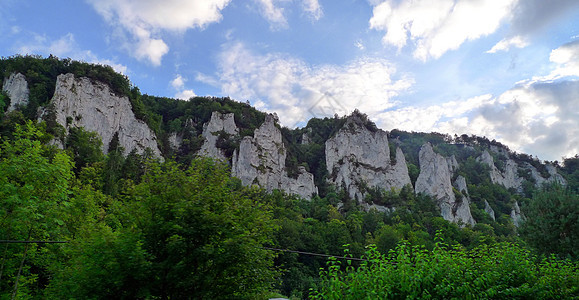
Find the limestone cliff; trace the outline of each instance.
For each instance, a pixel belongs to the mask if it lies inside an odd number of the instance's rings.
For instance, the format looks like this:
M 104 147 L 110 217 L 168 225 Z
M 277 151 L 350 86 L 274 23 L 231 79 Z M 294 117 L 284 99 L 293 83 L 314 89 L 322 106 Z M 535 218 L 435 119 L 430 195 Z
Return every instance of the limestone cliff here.
M 95 132 L 102 138 L 104 153 L 108 151 L 109 145 L 115 134 L 118 135 L 119 143 L 124 149 L 126 155 L 135 149 L 138 153 L 142 153 L 147 149 L 151 149 L 155 157 L 161 157 L 161 153 L 157 145 L 157 138 L 151 129 L 142 121 L 135 118 L 129 99 L 125 96 L 120 97 L 114 94 L 107 85 L 98 82 L 94 82 L 84 77 L 77 78 L 71 73 L 58 75 L 54 95 L 50 103 L 54 108 L 57 122 L 67 130 L 72 127 L 83 127 L 87 130 Z
M 281 132 L 276 125 L 276 121 L 274 115 L 267 115 L 265 121 L 254 133 L 254 137 L 247 136 L 242 139 L 239 147 L 239 151 L 235 152 L 232 159 L 232 175 L 241 179 L 243 185 L 257 184 L 268 191 L 275 189 L 283 190 L 291 194 L 296 194 L 304 198 L 309 199 L 313 194 L 317 193 L 317 188 L 314 184 L 314 178 L 312 174 L 306 171 L 303 167 L 299 169 L 299 173 L 297 178 L 289 178 L 285 167 L 286 151 L 282 138 Z
M 519 207 L 518 202 L 515 201 L 512 209 L 510 215 L 511 218 L 515 227 L 519 227 L 524 219 Z
M 363 186 L 372 187 L 379 187 L 386 190 L 393 188 L 400 190 L 407 184 L 411 184 L 404 155 L 399 147 L 396 152 L 396 164 L 391 164 L 387 133 L 381 130 L 371 131 L 365 127 L 363 123 L 355 117 L 350 117 L 336 135 L 326 141 L 325 146 L 327 172 L 331 175 L 329 179 L 331 183 L 346 190 L 352 198 L 357 198 L 361 202 L 364 197 Z
M 461 199 L 456 199 L 451 182 L 452 175 L 447 159 L 440 155 L 435 153 L 431 145 L 428 143 L 422 146 L 419 153 L 420 173 L 417 180 L 415 189 L 416 193 L 423 193 L 431 196 L 436 200 L 444 219 L 453 222 L 457 222 L 461 221 L 466 224 L 474 225 L 475 223 L 470 211 L 468 196 L 461 195 Z M 464 190 L 466 189 L 466 183 L 460 175 L 457 179 L 457 185 Z
M 502 185 L 507 188 L 514 188 L 517 192 L 522 192 L 522 184 L 525 179 L 519 176 L 519 170 L 527 170 L 535 182 L 535 186 L 540 187 L 544 184 L 553 183 L 566 184 L 566 180 L 559 174 L 554 166 L 549 164 L 546 165 L 546 169 L 549 174 L 548 178 L 543 177 L 539 171 L 532 165 L 525 161 L 522 165 L 517 164 L 513 159 L 507 158 L 504 166 L 504 170 L 500 171 L 495 165 L 492 157 L 486 149 L 479 158 L 477 158 L 478 161 L 489 166 L 490 168 L 490 178 L 493 183 Z
M 19 106 L 26 106 L 28 102 L 29 98 L 29 93 L 28 84 L 24 75 L 20 73 L 13 73 L 3 82 L 2 90 L 6 92 L 10 98 L 10 105 L 7 111 L 9 112 L 15 110 Z
M 220 134 L 227 136 L 221 138 L 229 138 L 238 136 L 239 132 L 234 120 L 234 114 L 232 113 L 224 114 L 214 111 L 209 122 L 204 125 L 202 135 L 205 140 L 199 152 L 200 155 L 220 160 L 227 160 L 226 156 L 224 155 L 223 150 L 216 146 Z
M 484 200 L 485 207 L 484 209 L 486 213 L 490 216 L 493 221 L 496 221 L 495 213 L 493 209 L 490 205 L 487 200 Z
M 518 176 L 518 166 L 515 161 L 511 159 L 507 159 L 504 167 L 504 171 L 502 173 L 495 165 L 493 159 L 489 152 L 485 150 L 479 158 L 477 158 L 478 161 L 490 167 L 490 174 L 491 182 L 502 185 L 508 189 L 512 188 L 518 191 L 522 191 L 522 185 L 523 179 Z

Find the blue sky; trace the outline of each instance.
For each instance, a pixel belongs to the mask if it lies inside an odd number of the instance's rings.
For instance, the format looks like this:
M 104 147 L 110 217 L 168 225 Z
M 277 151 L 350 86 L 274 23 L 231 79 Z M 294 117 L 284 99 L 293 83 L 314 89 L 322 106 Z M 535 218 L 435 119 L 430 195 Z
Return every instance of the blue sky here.
M 340 0 L 92 0 L 80 1 L 0 0 L 0 55 L 28 54 L 53 55 L 109 65 L 128 76 L 143 93 L 185 99 L 195 95 L 228 96 L 240 101 L 248 100 L 259 109 L 277 113 L 283 125 L 291 127 L 303 126 L 309 118 L 346 114 L 357 108 L 366 113 L 382 128 L 418 131 L 481 135 L 504 143 L 514 150 L 531 154 L 545 160 L 559 160 L 579 153 L 579 1 L 575 0 Z

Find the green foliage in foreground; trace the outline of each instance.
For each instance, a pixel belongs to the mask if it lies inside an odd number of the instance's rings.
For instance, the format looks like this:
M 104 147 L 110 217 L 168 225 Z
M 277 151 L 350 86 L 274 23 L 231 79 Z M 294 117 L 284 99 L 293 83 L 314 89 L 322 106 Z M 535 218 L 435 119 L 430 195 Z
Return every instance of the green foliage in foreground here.
M 320 272 L 322 280 L 311 298 L 316 299 L 500 299 L 579 299 L 579 266 L 577 262 L 561 261 L 554 258 L 539 259 L 519 245 L 505 242 L 492 245 L 482 245 L 469 251 L 465 250 L 459 246 L 449 246 L 439 240 L 431 252 L 423 246 L 411 246 L 406 243 L 401 243 L 387 255 L 381 253 L 372 245 L 365 255 L 366 259 L 358 268 L 351 267 L 352 261 L 346 261 L 346 267 L 342 266 L 340 261 L 331 258 L 328 262 L 328 270 Z

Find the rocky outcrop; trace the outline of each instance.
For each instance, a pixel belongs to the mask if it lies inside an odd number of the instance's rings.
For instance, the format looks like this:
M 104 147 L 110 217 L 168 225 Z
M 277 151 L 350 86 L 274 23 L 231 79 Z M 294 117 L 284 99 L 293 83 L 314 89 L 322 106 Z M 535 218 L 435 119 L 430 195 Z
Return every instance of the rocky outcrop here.
M 487 200 L 484 200 L 485 207 L 484 209 L 487 214 L 491 217 L 493 221 L 496 221 L 495 214 L 494 210 L 492 208 L 488 202 Z
M 522 216 L 518 202 L 515 201 L 513 205 L 513 207 L 511 211 L 510 216 L 512 220 L 515 227 L 519 227 L 521 224 L 523 220 L 523 216 Z
M 10 98 L 10 105 L 7 111 L 9 112 L 15 110 L 19 106 L 27 106 L 29 98 L 29 93 L 28 84 L 24 75 L 20 73 L 13 73 L 3 82 L 2 90 L 6 92 Z
M 365 127 L 363 123 L 355 117 L 350 117 L 334 137 L 327 140 L 325 144 L 326 162 L 327 170 L 330 175 L 329 182 L 345 189 L 351 197 L 362 201 L 364 197 L 364 187 L 379 187 L 388 191 L 392 188 L 400 190 L 407 184 L 411 184 L 404 155 L 399 147 L 396 152 L 396 163 L 392 164 L 390 158 L 390 152 L 387 137 L 387 133 L 381 130 L 371 131 Z
M 239 135 L 239 131 L 234 120 L 234 114 L 232 113 L 224 114 L 214 111 L 209 122 L 204 125 L 202 135 L 205 140 L 199 152 L 199 155 L 209 157 L 220 160 L 227 160 L 227 158 L 221 149 L 216 146 L 218 140 L 221 134 L 223 138 L 231 138 Z
M 239 151 L 234 152 L 232 160 L 232 176 L 237 177 L 241 180 L 243 185 L 257 184 L 263 188 L 269 191 L 276 189 L 283 190 L 291 194 L 295 194 L 307 199 L 311 198 L 312 194 L 317 193 L 317 188 L 314 184 L 314 176 L 302 167 L 298 169 L 298 174 L 297 178 L 289 178 L 285 167 L 286 154 L 286 150 L 282 140 L 281 132 L 276 125 L 276 121 L 274 115 L 267 115 L 264 123 L 259 128 L 255 130 L 254 137 L 247 136 L 242 139 L 240 144 Z
M 523 178 L 519 176 L 519 169 L 526 170 L 530 173 L 531 178 L 535 181 L 535 186 L 540 187 L 544 184 L 557 183 L 564 185 L 566 184 L 566 180 L 559 174 L 553 165 L 547 164 L 546 167 L 549 174 L 549 178 L 544 178 L 538 170 L 532 165 L 525 161 L 523 165 L 519 165 L 512 159 L 507 159 L 504 165 L 504 169 L 502 172 L 495 166 L 493 158 L 486 149 L 479 158 L 477 158 L 478 161 L 489 166 L 490 168 L 490 174 L 491 182 L 502 185 L 507 188 L 512 188 L 519 192 L 522 192 L 522 184 L 524 180 Z M 501 148 L 494 147 L 498 149 L 494 151 L 504 155 L 505 150 L 498 152 Z
M 545 184 L 550 184 L 555 183 L 563 185 L 566 185 L 566 180 L 559 174 L 557 172 L 556 168 L 552 165 L 546 163 L 546 168 L 549 175 L 548 178 L 544 178 L 541 174 L 535 167 L 528 163 L 525 163 L 525 168 L 530 170 L 530 174 L 534 181 L 536 186 L 539 187 L 543 186 Z
M 522 185 L 523 179 L 518 176 L 518 166 L 516 162 L 511 159 L 507 159 L 504 167 L 504 171 L 502 172 L 495 166 L 493 158 L 488 151 L 485 150 L 479 158 L 477 158 L 478 161 L 489 166 L 490 168 L 490 174 L 491 182 L 502 185 L 508 189 L 512 188 L 520 192 L 522 191 Z
M 156 157 L 161 157 L 161 153 L 157 145 L 157 139 L 153 131 L 142 121 L 135 118 L 129 99 L 125 96 L 118 96 L 113 93 L 108 86 L 99 82 L 94 82 L 84 77 L 77 78 L 71 73 L 58 75 L 55 92 L 50 104 L 54 107 L 57 122 L 67 130 L 72 127 L 83 127 L 87 130 L 95 132 L 102 138 L 103 146 L 103 152 L 107 152 L 111 141 L 115 135 L 118 135 L 119 145 L 123 147 L 125 155 L 134 150 L 142 154 L 146 149 L 150 149 Z
M 431 145 L 428 143 L 421 147 L 419 154 L 420 173 L 417 180 L 415 189 L 416 193 L 423 193 L 431 196 L 436 200 L 444 219 L 455 223 L 462 222 L 466 224 L 474 225 L 475 223 L 470 211 L 468 196 L 461 195 L 460 199 L 456 199 L 451 182 L 452 174 L 447 159 L 440 155 L 434 152 Z M 464 178 L 457 180 L 457 184 L 466 189 L 466 182 L 463 183 Z
M 176 151 L 181 147 L 183 140 L 183 139 L 182 135 L 176 132 L 174 132 L 170 134 L 168 138 L 169 146 L 175 151 Z

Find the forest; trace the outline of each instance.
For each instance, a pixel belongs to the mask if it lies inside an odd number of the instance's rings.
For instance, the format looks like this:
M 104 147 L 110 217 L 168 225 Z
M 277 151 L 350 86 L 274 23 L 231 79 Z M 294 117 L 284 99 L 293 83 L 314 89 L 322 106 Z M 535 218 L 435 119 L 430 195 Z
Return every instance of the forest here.
M 262 299 L 285 297 L 292 299 L 329 299 L 470 298 L 493 299 L 533 298 L 540 299 L 579 299 L 579 155 L 554 163 L 568 184 L 535 186 L 529 176 L 521 193 L 492 183 L 485 167 L 472 156 L 498 143 L 482 137 L 391 131 L 388 136 L 403 148 L 413 185 L 419 173 L 417 150 L 424 142 L 430 142 L 438 154 L 455 155 L 460 163 L 459 173 L 469 179 L 470 208 L 477 224 L 472 226 L 444 221 L 434 200 L 423 194 L 415 194 L 411 186 L 399 190 L 369 189 L 365 199 L 352 199 L 345 191 L 328 183 L 323 144 L 343 126 L 346 117 L 311 119 L 305 128 L 280 128 L 288 151 L 286 163 L 290 176 L 301 165 L 313 174 L 320 192 L 308 200 L 276 190 L 270 193 L 255 186 L 242 186 L 241 181 L 231 176 L 229 163 L 196 156 L 202 144 L 201 131 L 213 111 L 234 113 L 241 137 L 252 134 L 266 116 L 245 103 L 226 98 L 197 97 L 184 101 L 142 94 L 126 77 L 106 67 L 63 59 L 22 56 L 0 59 L 0 72 L 5 78 L 15 70 L 26 75 L 30 89 L 30 103 L 23 109 L 6 112 L 9 96 L 0 94 L 0 299 Z M 129 97 L 136 116 L 147 123 L 157 136 L 164 159 L 134 152 L 124 156 L 122 147 L 114 139 L 104 155 L 99 135 L 79 127 L 67 133 L 52 120 L 37 121 L 36 109 L 49 103 L 57 74 L 68 72 L 109 84 L 116 93 Z M 218 142 L 229 158 L 239 143 L 239 138 L 223 137 Z M 518 202 L 525 217 L 518 228 L 509 216 L 512 203 Z M 396 208 L 388 212 L 362 209 L 360 201 Z M 543 170 L 544 163 L 523 153 L 513 156 Z M 171 148 L 168 141 L 171 132 L 184 135 L 180 149 Z M 495 208 L 496 218 L 492 218 L 484 211 L 485 201 Z M 297 143 L 304 133 L 310 133 L 310 144 Z M 56 138 L 63 141 L 64 150 L 49 143 Z M 495 164 L 499 167 L 505 158 L 494 153 Z M 376 126 L 362 114 L 370 131 Z

